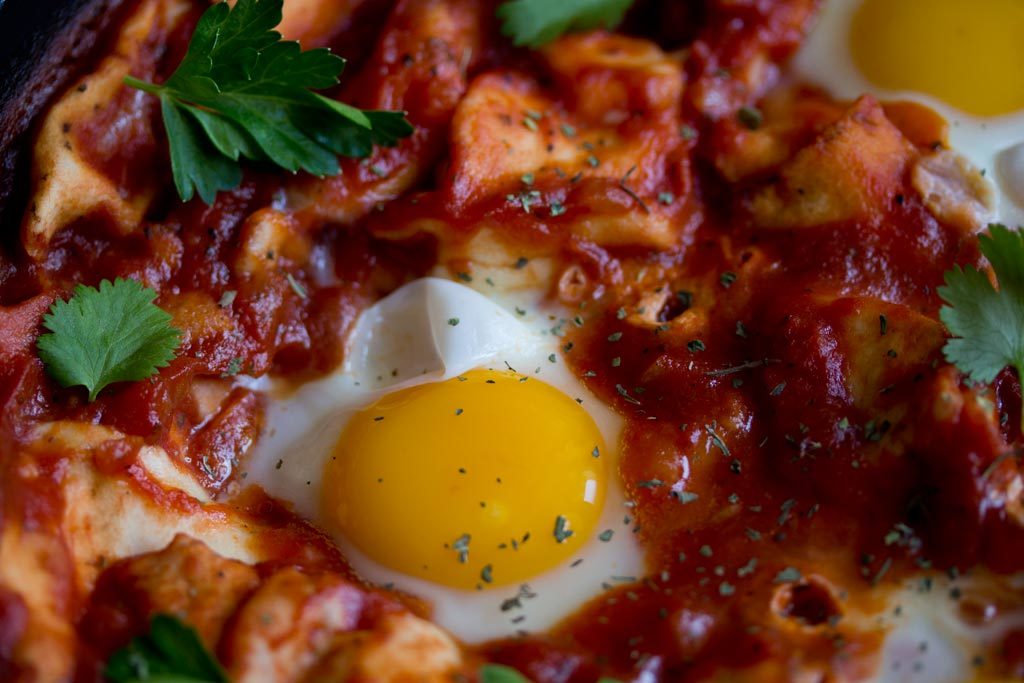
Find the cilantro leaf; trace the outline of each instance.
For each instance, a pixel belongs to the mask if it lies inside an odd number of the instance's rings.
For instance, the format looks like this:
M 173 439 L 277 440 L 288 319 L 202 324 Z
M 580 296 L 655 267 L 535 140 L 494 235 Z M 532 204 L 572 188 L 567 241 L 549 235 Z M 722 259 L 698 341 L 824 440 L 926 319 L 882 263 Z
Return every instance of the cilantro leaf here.
M 109 660 L 104 672 L 105 677 L 114 683 L 135 683 L 147 681 L 158 681 L 162 683 L 229 683 L 225 673 L 211 653 L 205 648 L 196 631 L 175 617 L 167 614 L 157 614 L 151 621 L 149 634 L 134 639 L 125 647 L 113 654 Z
M 303 51 L 296 41 L 283 41 L 274 28 L 280 21 L 283 0 L 240 0 L 232 7 L 223 2 L 212 5 L 199 20 L 183 60 L 164 84 L 157 85 L 126 76 L 125 83 L 159 97 L 169 144 L 173 178 L 181 200 L 189 201 L 197 192 L 204 202 L 211 205 L 219 191 L 236 187 L 241 180 L 240 158 L 272 163 L 292 172 L 303 170 L 321 177 L 340 173 L 337 156 L 368 157 L 374 145 L 392 146 L 414 131 L 402 112 L 363 111 L 312 92 L 335 86 L 346 61 L 324 48 Z
M 180 332 L 170 325 L 171 316 L 153 303 L 156 293 L 135 281 L 117 278 L 113 283 L 103 279 L 98 289 L 78 284 L 68 301 L 56 300 L 43 319 L 43 325 L 50 333 L 39 336 L 37 347 L 47 371 L 61 386 L 68 387 L 81 385 L 89 389 L 89 402 L 106 386 L 115 382 L 140 380 L 149 377 L 173 359 L 180 340 Z
M 497 15 L 502 21 L 501 33 L 512 38 L 515 45 L 524 45 L 534 48 L 541 47 L 569 31 L 576 30 L 582 31 L 602 27 L 610 29 L 618 25 L 634 0 L 511 0 L 497 7 Z
M 945 357 L 972 380 L 983 383 L 991 382 L 1004 367 L 1012 366 L 1024 377 L 1024 233 L 1007 229 L 1004 225 L 989 225 L 989 235 L 979 235 L 980 251 L 990 262 L 998 280 L 999 290 L 994 288 L 986 275 L 972 266 L 961 269 L 958 265 L 945 273 L 945 285 L 937 290 L 940 297 L 948 304 L 940 309 L 940 318 L 954 337 L 947 341 L 943 349 Z

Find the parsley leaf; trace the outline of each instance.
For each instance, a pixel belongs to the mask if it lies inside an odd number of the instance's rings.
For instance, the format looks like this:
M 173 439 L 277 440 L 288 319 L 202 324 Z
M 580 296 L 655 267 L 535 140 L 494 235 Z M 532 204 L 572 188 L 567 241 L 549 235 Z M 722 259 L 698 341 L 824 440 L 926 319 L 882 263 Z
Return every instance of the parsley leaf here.
M 588 30 L 600 27 L 611 29 L 620 23 L 634 0 L 511 0 L 497 7 L 497 15 L 502 21 L 501 33 L 512 38 L 515 44 L 537 48 L 554 40 L 570 30 Z
M 157 294 L 135 281 L 117 278 L 112 285 L 109 280 L 102 280 L 98 289 L 78 284 L 68 301 L 56 300 L 43 319 L 43 326 L 51 332 L 38 337 L 37 348 L 49 374 L 64 387 L 83 385 L 88 389 L 90 402 L 106 386 L 114 382 L 143 380 L 171 362 L 180 341 L 180 332 L 170 325 L 171 315 L 152 303 Z
M 955 338 L 948 340 L 943 349 L 947 361 L 954 364 L 973 381 L 990 383 L 1005 366 L 1012 366 L 1024 377 L 1024 233 L 1007 229 L 1004 225 L 989 225 L 989 235 L 979 235 L 980 251 L 990 262 L 998 280 L 999 290 L 993 287 L 986 274 L 971 266 L 961 269 L 958 265 L 945 273 L 945 285 L 937 290 L 940 297 L 949 304 L 940 310 L 941 320 Z
M 337 156 L 368 157 L 374 145 L 392 146 L 414 131 L 402 112 L 362 110 L 311 92 L 335 86 L 346 61 L 324 48 L 302 51 L 297 41 L 283 41 L 274 28 L 281 21 L 283 0 L 240 0 L 232 7 L 223 2 L 212 5 L 200 18 L 182 62 L 164 84 L 157 85 L 126 76 L 125 83 L 159 97 L 169 144 L 173 178 L 181 200 L 188 201 L 197 192 L 204 202 L 211 205 L 218 191 L 233 188 L 242 180 L 239 158 L 270 162 L 294 173 L 300 169 L 321 177 L 340 173 Z
M 162 683 L 229 683 L 225 673 L 211 653 L 205 648 L 196 631 L 173 616 L 159 613 L 151 621 L 149 634 L 134 639 L 125 647 L 113 654 L 107 664 L 103 675 L 114 683 L 135 683 L 145 681 L 158 681 Z

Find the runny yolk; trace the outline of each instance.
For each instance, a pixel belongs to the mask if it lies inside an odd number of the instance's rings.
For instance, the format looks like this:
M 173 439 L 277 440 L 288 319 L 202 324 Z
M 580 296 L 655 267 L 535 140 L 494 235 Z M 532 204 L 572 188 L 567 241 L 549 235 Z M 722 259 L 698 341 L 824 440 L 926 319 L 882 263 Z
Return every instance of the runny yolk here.
M 1024 108 L 1024 77 L 1020 74 L 1024 60 L 1024 0 L 863 0 L 851 23 L 850 44 L 854 61 L 863 74 L 875 84 L 886 89 L 915 91 L 933 96 L 967 113 L 982 116 L 996 116 Z
M 601 434 L 592 418 L 575 400 L 548 384 L 510 372 L 477 370 L 451 380 L 399 390 L 356 414 L 345 428 L 325 469 L 322 506 L 326 517 L 346 539 L 373 560 L 396 571 L 455 588 L 468 589 L 521 582 L 565 562 L 591 538 L 603 507 L 607 476 L 607 456 Z

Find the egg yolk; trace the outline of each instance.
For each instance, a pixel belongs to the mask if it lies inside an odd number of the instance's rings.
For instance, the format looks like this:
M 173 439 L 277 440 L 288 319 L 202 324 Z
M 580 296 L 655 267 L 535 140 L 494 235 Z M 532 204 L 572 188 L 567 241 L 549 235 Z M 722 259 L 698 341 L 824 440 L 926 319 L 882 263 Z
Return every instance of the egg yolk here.
M 1024 0 L 863 0 L 851 23 L 850 45 L 854 61 L 863 74 L 876 85 L 892 90 L 911 90 L 931 95 L 963 111 L 980 116 L 995 116 L 1024 108 L 1024 80 L 1019 72 L 1024 62 Z
M 348 541 L 373 560 L 399 572 L 463 590 L 521 582 L 565 562 L 591 538 L 604 504 L 608 459 L 602 437 L 591 416 L 572 398 L 546 383 L 510 372 L 478 370 L 447 381 L 416 386 L 392 393 L 354 416 L 344 430 L 325 469 L 322 503 L 326 517 Z

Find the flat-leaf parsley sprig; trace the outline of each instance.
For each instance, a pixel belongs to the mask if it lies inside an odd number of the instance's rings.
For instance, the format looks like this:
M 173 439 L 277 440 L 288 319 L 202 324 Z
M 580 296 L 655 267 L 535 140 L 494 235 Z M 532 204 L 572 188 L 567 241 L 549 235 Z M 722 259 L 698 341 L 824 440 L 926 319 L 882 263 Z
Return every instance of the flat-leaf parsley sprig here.
M 222 1 L 207 9 L 198 22 L 182 62 L 161 86 L 126 76 L 125 84 L 158 96 L 169 145 L 173 178 L 181 200 L 188 201 L 196 191 L 205 203 L 212 204 L 217 192 L 237 186 L 241 180 L 240 158 L 271 162 L 291 172 L 303 170 L 320 177 L 340 173 L 337 156 L 367 157 L 375 145 L 391 146 L 414 131 L 402 112 L 364 111 L 313 92 L 335 86 L 346 61 L 324 48 L 302 51 L 297 41 L 284 41 L 274 27 L 281 22 L 283 0 L 240 0 L 232 7 Z
M 972 380 L 981 383 L 990 383 L 1007 365 L 1015 368 L 1019 377 L 1024 378 L 1024 233 L 998 224 L 989 225 L 989 235 L 979 235 L 980 250 L 990 263 L 998 281 L 998 289 L 994 288 L 986 274 L 971 266 L 956 266 L 945 274 L 945 286 L 938 289 L 938 294 L 947 304 L 940 309 L 940 318 L 953 336 L 944 346 L 943 351 L 947 361 L 954 364 Z
M 588 30 L 600 27 L 611 29 L 618 25 L 634 0 L 511 0 L 499 6 L 497 13 L 502 22 L 502 33 L 512 38 L 514 44 L 537 48 L 551 42 L 570 30 Z
M 97 288 L 77 285 L 71 298 L 66 301 L 56 300 L 43 319 L 43 325 L 50 333 L 39 336 L 37 349 L 48 373 L 63 387 L 86 386 L 91 402 L 102 389 L 113 382 L 145 380 L 171 361 L 180 342 L 180 332 L 170 324 L 172 316 L 154 304 L 156 293 L 135 281 L 117 278 L 113 283 L 104 279 Z

